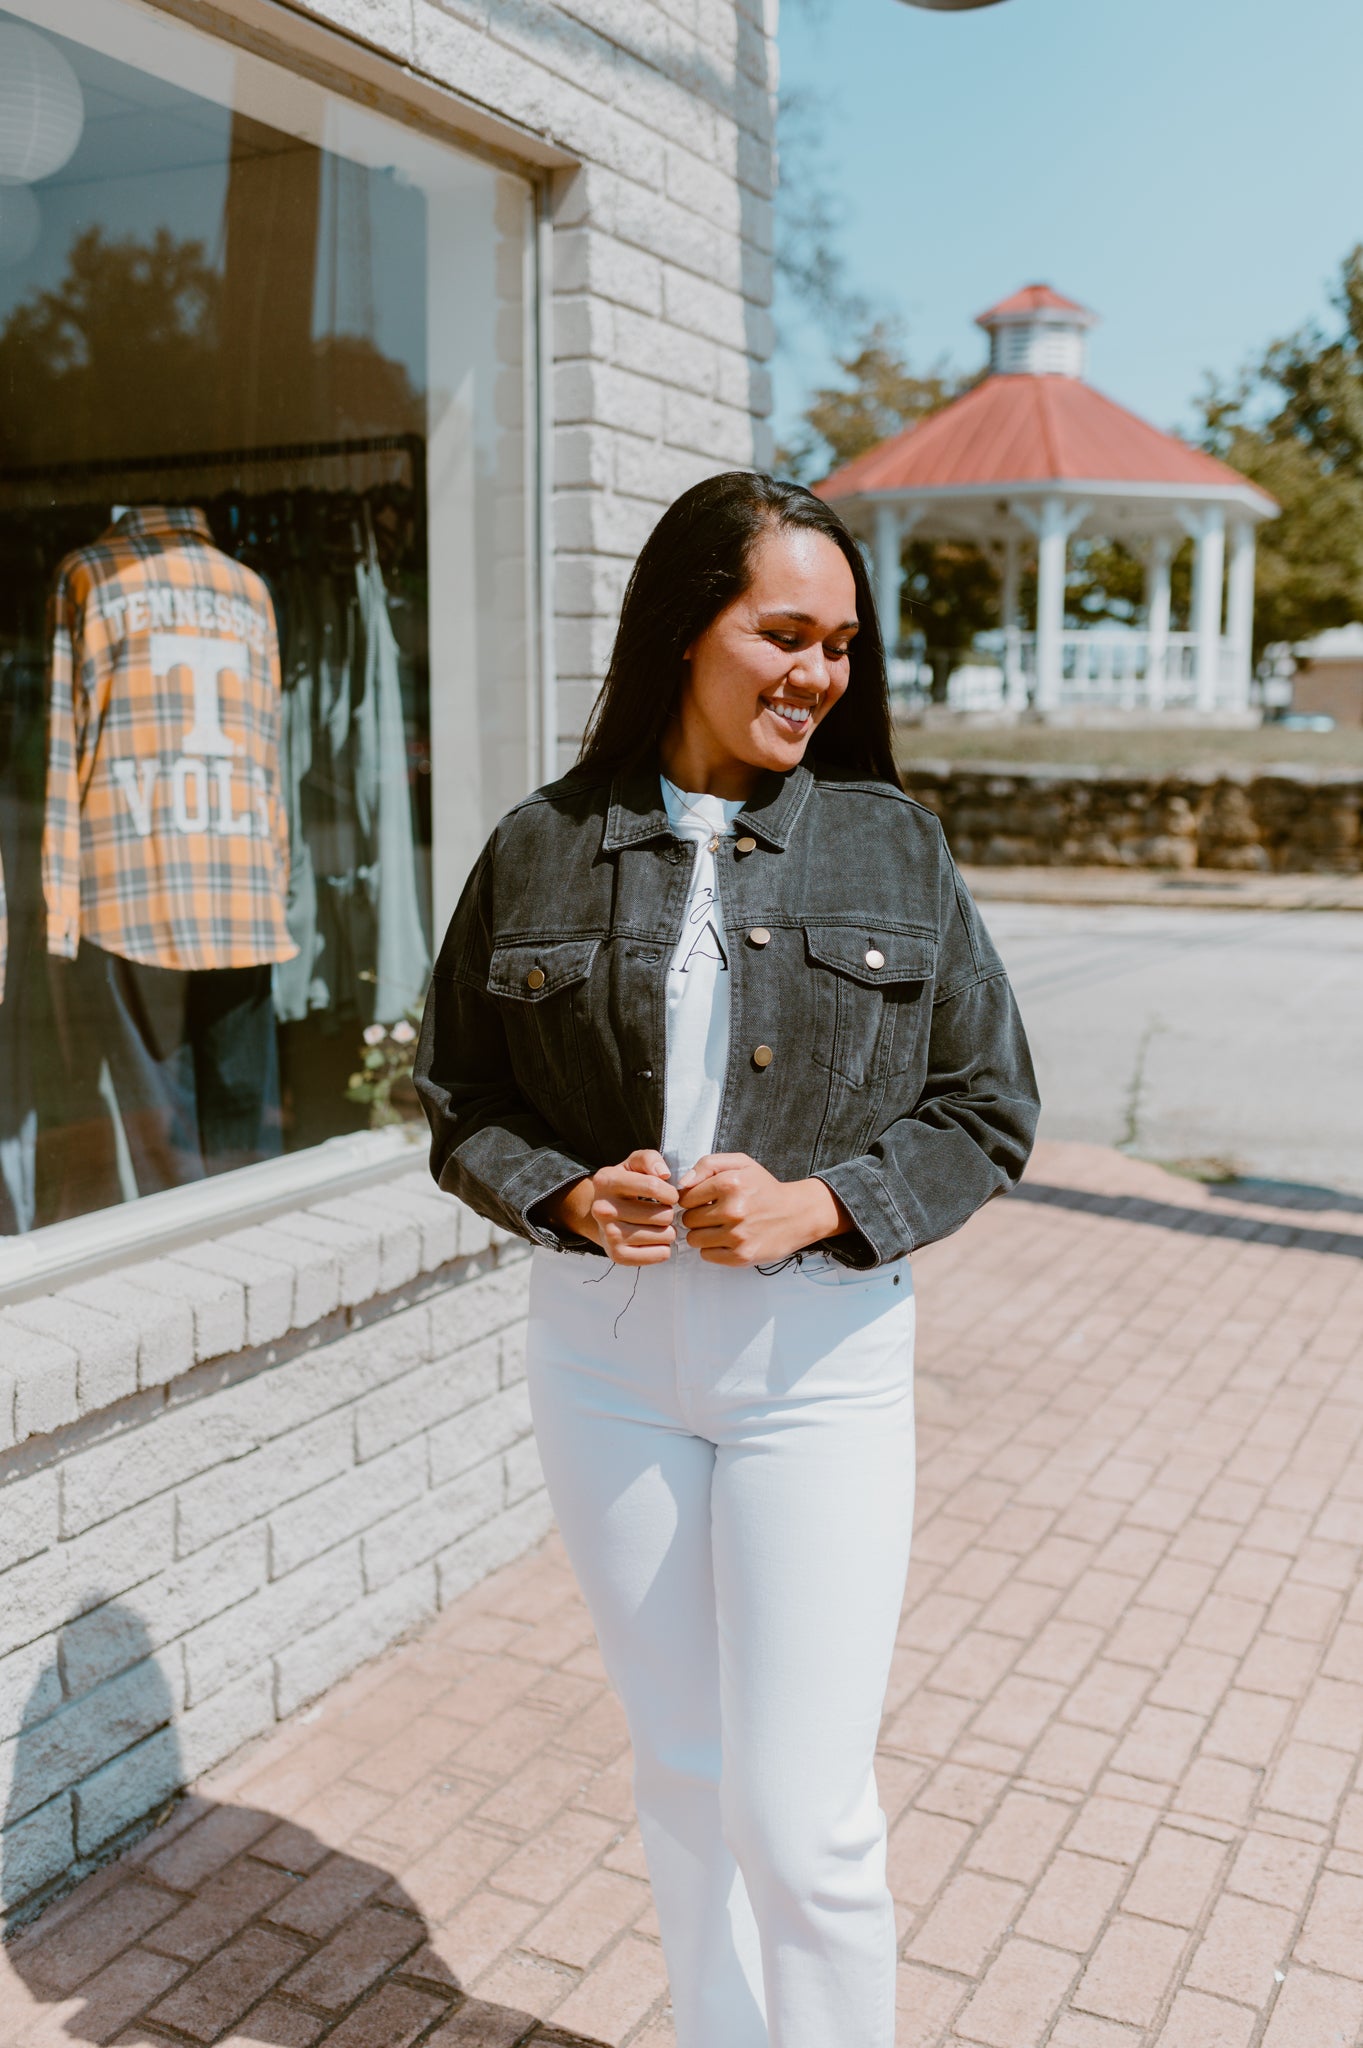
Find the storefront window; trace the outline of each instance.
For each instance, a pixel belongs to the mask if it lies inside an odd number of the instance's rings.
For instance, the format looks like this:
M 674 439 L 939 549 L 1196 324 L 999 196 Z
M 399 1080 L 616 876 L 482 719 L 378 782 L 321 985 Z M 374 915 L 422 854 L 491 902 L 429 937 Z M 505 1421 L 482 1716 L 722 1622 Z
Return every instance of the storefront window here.
M 429 972 L 433 936 L 490 821 L 533 782 L 533 192 L 527 181 L 128 0 L 14 0 L 0 12 L 0 840 L 5 906 L 0 1014 L 0 1233 L 13 1234 L 298 1150 L 405 1112 L 404 1051 Z

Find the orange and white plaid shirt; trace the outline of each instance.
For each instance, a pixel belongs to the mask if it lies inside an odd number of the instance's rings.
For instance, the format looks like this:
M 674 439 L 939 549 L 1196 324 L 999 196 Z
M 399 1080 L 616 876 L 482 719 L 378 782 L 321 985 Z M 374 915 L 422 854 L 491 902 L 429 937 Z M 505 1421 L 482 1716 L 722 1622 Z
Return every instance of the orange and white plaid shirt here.
M 284 922 L 289 865 L 288 825 L 279 787 L 280 666 L 273 608 L 264 581 L 215 547 L 202 512 L 149 506 L 126 514 L 97 541 L 62 562 L 50 606 L 51 671 L 43 867 L 49 952 L 74 959 L 81 938 L 135 962 L 181 970 L 220 969 L 284 960 L 296 952 Z

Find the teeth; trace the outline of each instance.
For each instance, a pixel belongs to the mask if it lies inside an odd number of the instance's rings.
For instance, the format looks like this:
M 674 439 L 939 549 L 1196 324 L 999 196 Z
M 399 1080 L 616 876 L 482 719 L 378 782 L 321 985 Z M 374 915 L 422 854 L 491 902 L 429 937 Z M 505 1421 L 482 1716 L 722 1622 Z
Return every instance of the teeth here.
M 766 707 L 792 725 L 802 725 L 808 721 L 812 714 L 809 706 L 801 707 L 789 706 L 772 702 Z

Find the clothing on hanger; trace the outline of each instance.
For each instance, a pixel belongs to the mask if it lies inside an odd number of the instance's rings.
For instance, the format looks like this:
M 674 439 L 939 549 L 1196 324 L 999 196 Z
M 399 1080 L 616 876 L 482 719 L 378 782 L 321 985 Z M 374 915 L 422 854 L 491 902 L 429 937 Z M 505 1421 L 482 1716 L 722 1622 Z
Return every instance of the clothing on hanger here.
M 66 557 L 59 569 L 52 604 L 47 800 L 43 861 L 50 952 L 74 959 L 81 938 L 131 961 L 185 971 L 236 968 L 287 959 L 295 950 L 285 922 L 289 853 L 287 821 L 279 792 L 280 679 L 275 620 L 267 588 L 258 576 L 216 548 L 202 511 L 150 506 L 126 514 L 94 544 Z

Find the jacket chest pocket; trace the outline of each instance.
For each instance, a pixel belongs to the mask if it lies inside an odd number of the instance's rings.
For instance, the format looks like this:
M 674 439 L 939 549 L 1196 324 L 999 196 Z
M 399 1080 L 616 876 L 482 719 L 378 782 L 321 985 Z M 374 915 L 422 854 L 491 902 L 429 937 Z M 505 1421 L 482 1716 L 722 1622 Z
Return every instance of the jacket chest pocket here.
M 856 1087 L 910 1070 L 926 1037 L 936 959 L 936 940 L 930 933 L 877 933 L 871 927 L 807 926 L 805 940 L 814 989 L 814 1059 Z
M 540 1105 L 561 1104 L 582 1093 L 588 1074 L 584 1054 L 589 1032 L 587 1011 L 588 981 L 600 943 L 600 938 L 537 940 L 522 939 L 494 946 L 488 970 L 487 991 L 497 1000 L 517 1081 L 524 1093 Z

